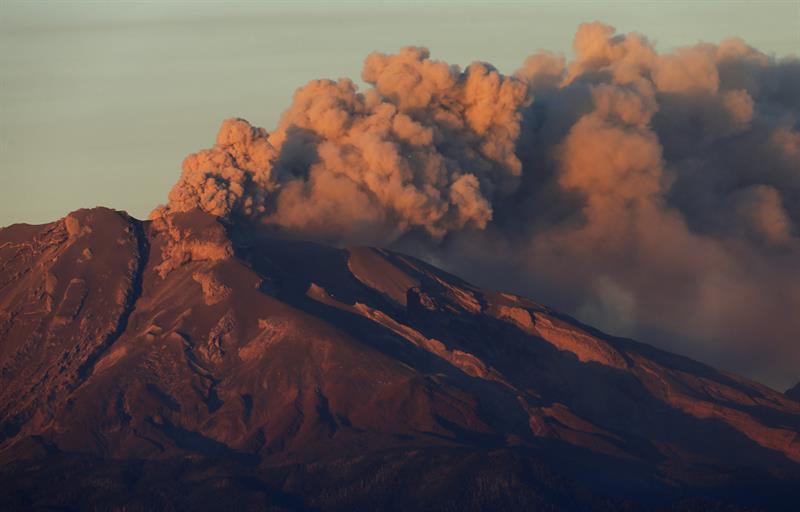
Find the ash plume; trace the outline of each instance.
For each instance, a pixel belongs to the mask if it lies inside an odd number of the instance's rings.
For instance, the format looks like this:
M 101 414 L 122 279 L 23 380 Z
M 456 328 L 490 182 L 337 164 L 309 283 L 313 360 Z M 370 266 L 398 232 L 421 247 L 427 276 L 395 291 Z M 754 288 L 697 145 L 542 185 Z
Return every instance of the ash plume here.
M 237 118 L 224 122 L 214 147 L 186 157 L 180 179 L 154 217 L 198 207 L 234 221 L 241 218 L 310 238 L 342 244 L 387 245 L 419 255 L 481 284 L 529 294 L 617 334 L 634 336 L 741 371 L 777 386 L 795 382 L 800 361 L 800 95 L 800 62 L 795 58 L 775 59 L 735 39 L 662 53 L 642 34 L 620 34 L 602 23 L 581 24 L 574 39 L 575 59 L 542 51 L 529 57 L 513 76 L 504 76 L 487 63 L 474 63 L 464 69 L 431 59 L 425 48 L 408 47 L 393 55 L 374 53 L 366 59 L 361 79 L 371 86 L 360 92 L 351 80 L 315 80 L 300 88 L 274 131 L 268 132 Z
M 396 55 L 372 54 L 367 58 L 361 78 L 374 87 L 361 94 L 351 80 L 314 80 L 298 90 L 275 131 L 268 133 L 239 119 L 224 122 L 214 148 L 187 157 L 179 183 L 173 188 L 167 210 L 180 211 L 198 206 L 220 216 L 239 215 L 257 218 L 309 236 L 340 240 L 390 243 L 411 230 L 421 230 L 437 241 L 449 232 L 469 228 L 485 229 L 492 216 L 491 202 L 515 190 L 523 168 L 515 152 L 527 90 L 523 81 L 503 76 L 489 65 L 477 63 L 462 71 L 443 62 L 430 60 L 427 49 L 408 47 Z

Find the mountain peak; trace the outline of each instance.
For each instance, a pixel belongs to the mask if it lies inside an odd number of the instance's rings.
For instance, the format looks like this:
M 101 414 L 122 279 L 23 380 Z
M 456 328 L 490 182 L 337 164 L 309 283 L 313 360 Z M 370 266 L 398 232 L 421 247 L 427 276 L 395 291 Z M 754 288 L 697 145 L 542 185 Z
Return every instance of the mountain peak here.
M 374 454 L 456 449 L 469 453 L 490 449 L 515 454 L 559 454 L 558 471 L 600 493 L 631 486 L 668 493 L 703 480 L 711 486 L 727 485 L 743 467 L 765 478 L 800 474 L 800 404 L 770 388 L 634 341 L 609 336 L 524 297 L 479 288 L 410 256 L 374 247 L 336 248 L 309 242 L 231 230 L 220 218 L 197 210 L 167 214 L 144 223 L 117 211 L 100 208 L 73 212 L 60 221 L 40 226 L 13 226 L 0 231 L 0 362 L 0 456 L 7 460 L 85 453 L 122 460 L 178 460 L 183 457 L 217 458 L 262 467 L 316 460 L 352 460 L 365 450 Z M 615 470 L 613 480 L 585 476 L 585 465 Z

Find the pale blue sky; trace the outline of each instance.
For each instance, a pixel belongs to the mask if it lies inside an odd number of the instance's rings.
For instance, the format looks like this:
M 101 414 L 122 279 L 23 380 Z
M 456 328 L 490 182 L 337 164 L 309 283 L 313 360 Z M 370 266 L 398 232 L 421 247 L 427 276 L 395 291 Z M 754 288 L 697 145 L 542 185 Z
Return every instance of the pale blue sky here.
M 358 77 L 364 57 L 373 50 L 391 52 L 409 44 L 429 46 L 433 57 L 462 65 L 484 59 L 509 74 L 539 48 L 568 53 L 577 24 L 600 19 L 621 31 L 643 32 L 663 50 L 702 41 L 715 42 L 736 35 L 764 51 L 783 56 L 800 50 L 800 0 L 746 1 L 488 2 L 236 2 L 21 2 L 0 0 L 0 224 L 51 221 L 78 207 L 101 205 L 124 209 L 141 218 L 166 197 L 186 154 L 212 144 L 221 119 L 238 115 L 271 130 L 295 89 L 313 78 Z

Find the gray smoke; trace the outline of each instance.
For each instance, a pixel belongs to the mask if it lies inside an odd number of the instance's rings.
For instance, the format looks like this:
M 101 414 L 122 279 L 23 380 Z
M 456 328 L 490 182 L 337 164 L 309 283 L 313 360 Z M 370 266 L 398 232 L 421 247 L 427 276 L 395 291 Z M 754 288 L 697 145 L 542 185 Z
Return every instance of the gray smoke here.
M 544 52 L 530 56 L 513 76 L 504 76 L 484 62 L 463 69 L 430 59 L 426 48 L 405 48 L 396 55 L 372 54 L 366 59 L 362 79 L 372 86 L 362 93 L 349 80 L 316 80 L 299 89 L 275 131 L 269 133 L 238 119 L 225 121 L 214 147 L 186 157 L 181 178 L 155 215 L 198 207 L 230 219 L 242 218 L 334 243 L 387 245 L 420 255 L 483 285 L 528 294 L 613 333 L 637 337 L 747 374 L 780 387 L 800 378 L 800 198 L 800 62 L 795 58 L 776 60 L 736 39 L 660 53 L 640 34 L 618 34 L 605 24 L 593 23 L 580 26 L 574 40 L 575 60 Z

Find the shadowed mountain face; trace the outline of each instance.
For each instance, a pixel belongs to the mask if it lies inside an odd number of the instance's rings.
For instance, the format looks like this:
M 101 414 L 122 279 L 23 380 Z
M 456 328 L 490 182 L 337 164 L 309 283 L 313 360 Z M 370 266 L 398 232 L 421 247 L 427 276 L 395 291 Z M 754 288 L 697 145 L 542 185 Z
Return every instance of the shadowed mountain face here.
M 800 477 L 800 403 L 760 384 L 636 342 L 608 336 L 526 298 L 480 289 L 408 256 L 371 248 L 338 249 L 301 241 L 264 237 L 225 226 L 215 217 L 194 210 L 143 223 L 115 210 L 99 209 L 76 211 L 60 221 L 40 226 L 16 225 L 0 231 L 0 505 L 23 508 L 95 504 L 110 508 L 216 508 L 224 506 L 274 510 L 375 508 L 422 509 L 638 508 L 670 502 L 682 510 L 704 509 L 710 502 L 791 509 Z
M 786 395 L 791 398 L 797 401 L 800 401 L 800 382 L 790 389 L 786 391 Z

